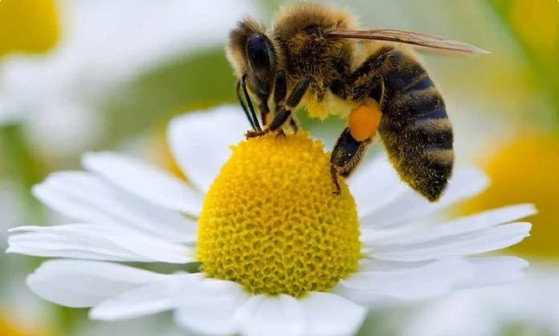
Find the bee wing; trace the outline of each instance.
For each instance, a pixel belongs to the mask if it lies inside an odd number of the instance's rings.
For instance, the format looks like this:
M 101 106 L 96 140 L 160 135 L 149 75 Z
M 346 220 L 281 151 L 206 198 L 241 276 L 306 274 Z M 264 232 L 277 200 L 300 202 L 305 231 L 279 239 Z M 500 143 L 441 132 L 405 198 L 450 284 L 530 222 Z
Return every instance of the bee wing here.
M 455 51 L 469 53 L 488 54 L 489 52 L 485 50 L 463 42 L 450 40 L 435 36 L 426 34 L 408 31 L 388 29 L 374 29 L 358 30 L 336 29 L 325 31 L 326 36 L 331 37 L 355 39 L 374 40 L 378 40 L 402 43 L 414 45 L 429 48 Z

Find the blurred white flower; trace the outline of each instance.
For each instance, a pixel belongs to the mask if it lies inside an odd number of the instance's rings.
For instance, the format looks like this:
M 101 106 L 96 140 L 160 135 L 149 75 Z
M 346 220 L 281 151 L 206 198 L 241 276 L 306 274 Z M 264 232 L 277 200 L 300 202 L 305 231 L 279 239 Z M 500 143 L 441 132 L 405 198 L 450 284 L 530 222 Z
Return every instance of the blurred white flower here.
M 5 335 L 3 332 L 9 332 L 7 335 L 26 335 L 24 331 L 38 330 L 43 327 L 46 319 L 45 305 L 33 298 L 32 296 L 21 281 L 21 277 L 24 276 L 26 265 L 23 258 L 11 258 L 5 254 L 0 254 L 0 335 Z M 25 211 L 28 210 L 23 203 L 15 183 L 8 180 L 0 180 L 0 249 L 7 249 L 8 229 L 26 223 Z M 10 324 L 17 329 L 22 328 L 16 333 L 16 331 L 11 331 Z M 7 327 L 7 331 L 3 329 L 3 323 L 8 323 Z M 30 332 L 29 335 L 36 335 Z
M 34 194 L 49 207 L 75 219 L 76 223 L 46 227 L 32 226 L 13 228 L 7 252 L 66 259 L 44 262 L 26 281 L 32 290 L 44 299 L 70 307 L 91 307 L 90 318 L 105 320 L 121 320 L 174 309 L 176 322 L 185 328 L 206 334 L 279 335 L 352 335 L 359 329 L 366 312 L 365 306 L 382 302 L 410 302 L 439 296 L 457 289 L 500 284 L 520 278 L 527 262 L 520 258 L 505 256 L 479 256 L 517 243 L 529 234 L 530 224 L 515 221 L 536 212 L 532 205 L 517 205 L 488 211 L 450 221 L 437 220 L 437 213 L 456 202 L 479 193 L 488 183 L 477 169 L 457 168 L 442 199 L 433 205 L 402 184 L 385 156 L 364 164 L 348 183 L 355 202 L 346 194 L 355 214 L 355 225 L 361 236 L 356 236 L 356 267 L 342 278 L 328 275 L 339 256 L 344 254 L 344 239 L 333 234 L 351 218 L 328 213 L 323 207 L 342 198 L 331 194 L 330 173 L 312 187 L 325 186 L 327 194 L 312 189 L 313 197 L 300 197 L 311 179 L 270 186 L 274 190 L 298 190 L 285 194 L 292 198 L 293 209 L 273 208 L 264 215 L 260 211 L 265 205 L 242 207 L 248 202 L 267 202 L 263 199 L 246 199 L 248 191 L 271 188 L 265 183 L 247 189 L 246 180 L 260 177 L 249 177 L 236 170 L 237 179 L 215 177 L 232 169 L 229 146 L 243 139 L 240 130 L 248 126 L 238 108 L 222 107 L 213 112 L 193 113 L 173 119 L 169 129 L 170 146 L 176 160 L 193 184 L 187 183 L 161 170 L 117 153 L 91 153 L 84 156 L 83 162 L 87 172 L 57 172 L 34 188 Z M 206 227 L 197 231 L 205 192 L 204 208 L 201 218 L 215 222 L 220 212 L 225 212 L 230 224 L 252 216 L 271 216 L 285 223 L 300 215 L 305 219 L 289 224 L 295 226 L 317 219 L 316 224 L 304 224 L 295 231 L 323 225 L 322 236 L 296 234 L 279 253 L 274 247 L 290 229 L 272 234 L 274 239 L 261 232 L 231 232 L 231 224 L 221 231 L 225 235 L 209 242 L 233 251 L 256 235 L 263 239 L 243 248 L 259 250 L 258 243 L 275 241 L 263 259 L 249 257 L 248 267 L 261 267 L 235 282 L 208 277 L 210 263 L 203 263 L 201 273 L 162 274 L 113 262 L 154 262 L 172 264 L 196 263 L 201 250 L 208 252 L 207 235 L 216 234 Z M 299 276 L 324 274 L 334 281 L 331 287 L 319 290 L 305 289 L 302 296 L 246 289 L 260 275 L 282 288 L 299 282 Z M 289 265 L 288 257 L 303 261 L 291 273 L 261 273 L 268 265 Z M 264 151 L 259 158 L 245 159 L 247 169 L 276 151 Z M 278 166 L 300 162 L 281 156 L 286 160 L 274 161 Z M 234 267 L 245 259 L 223 262 L 222 267 Z M 261 169 L 250 173 L 269 176 L 271 169 Z M 308 245 L 309 249 L 294 256 L 292 251 Z M 326 259 L 328 267 L 312 269 L 319 263 Z M 327 241 L 336 241 L 334 252 L 328 249 Z M 214 193 L 225 182 L 224 195 Z M 301 175 L 305 167 L 294 171 L 292 178 Z M 245 141 L 245 148 L 262 148 Z M 324 158 L 324 172 L 328 171 L 328 161 Z M 320 220 L 321 215 L 335 221 Z M 349 227 L 342 237 L 352 232 Z
M 465 292 L 459 292 L 436 301 L 429 306 L 423 307 L 419 313 L 406 323 L 401 335 L 408 336 L 430 335 L 435 336 L 453 335 L 462 336 L 527 335 L 559 335 L 559 266 L 551 264 L 536 264 L 531 267 L 523 281 L 509 284 L 498 287 L 486 288 Z
M 11 124 L 17 122 L 19 122 L 20 118 L 20 116 L 12 110 L 13 111 L 7 111 L 4 109 L 2 109 L 2 103 L 0 100 L 0 127 Z
M 5 249 L 6 247 L 7 230 L 17 225 L 21 225 L 23 219 L 22 216 L 24 208 L 17 196 L 13 183 L 6 180 L 0 180 L 0 248 Z
M 62 37 L 54 51 L 46 55 L 37 56 L 13 55 L 4 59 L 0 66 L 0 115 L 16 116 L 27 123 L 30 128 L 30 134 L 38 147 L 48 153 L 55 149 L 57 153 L 71 153 L 85 148 L 102 135 L 104 121 L 98 109 L 116 86 L 125 82 L 140 71 L 202 47 L 224 45 L 228 31 L 243 14 L 256 11 L 250 0 L 195 1 L 173 0 L 156 1 L 140 0 L 95 0 L 60 0 L 58 4 L 62 21 Z

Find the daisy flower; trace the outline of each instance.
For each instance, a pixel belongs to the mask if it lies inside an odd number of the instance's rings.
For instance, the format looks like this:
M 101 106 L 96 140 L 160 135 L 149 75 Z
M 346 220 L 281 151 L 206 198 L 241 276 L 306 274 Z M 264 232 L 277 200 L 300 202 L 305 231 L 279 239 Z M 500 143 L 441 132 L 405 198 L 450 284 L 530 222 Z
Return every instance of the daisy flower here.
M 368 162 L 346 183 L 341 181 L 342 195 L 334 195 L 328 157 L 320 141 L 310 139 L 305 131 L 279 139 L 272 135 L 241 141 L 247 125 L 242 113 L 235 107 L 222 107 L 212 112 L 186 114 L 170 122 L 168 138 L 174 158 L 188 178 L 187 182 L 130 157 L 108 152 L 86 154 L 83 158 L 84 171 L 56 172 L 32 190 L 45 205 L 75 220 L 69 224 L 46 227 L 34 226 L 18 227 L 11 230 L 8 252 L 60 259 L 45 262 L 26 280 L 29 287 L 42 298 L 68 307 L 92 307 L 89 314 L 92 319 L 109 320 L 128 319 L 173 309 L 176 324 L 196 333 L 224 335 L 352 335 L 359 329 L 369 305 L 390 302 L 416 301 L 442 295 L 454 290 L 502 283 L 518 279 L 528 262 L 509 256 L 479 256 L 516 244 L 529 234 L 530 224 L 515 221 L 536 212 L 530 204 L 510 206 L 448 221 L 439 214 L 449 205 L 480 192 L 487 184 L 485 177 L 473 168 L 457 168 L 443 197 L 438 203 L 430 204 L 401 183 L 385 156 Z M 165 274 L 140 268 L 143 263 L 178 264 L 176 273 Z

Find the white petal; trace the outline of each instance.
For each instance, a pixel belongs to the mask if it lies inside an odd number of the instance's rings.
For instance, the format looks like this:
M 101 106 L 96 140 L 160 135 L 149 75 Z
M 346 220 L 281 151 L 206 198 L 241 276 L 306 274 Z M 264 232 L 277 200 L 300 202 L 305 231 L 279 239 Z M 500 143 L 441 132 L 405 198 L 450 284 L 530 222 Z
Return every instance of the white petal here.
M 15 228 L 9 231 L 16 234 L 9 237 L 9 247 L 6 253 L 18 253 L 37 256 L 116 261 L 130 261 L 180 263 L 186 263 L 193 260 L 193 253 L 191 249 L 181 245 L 163 241 L 157 238 L 122 229 L 105 226 L 101 227 L 89 224 L 71 224 L 47 227 L 28 226 Z
M 409 186 L 402 182 L 385 155 L 381 156 L 362 164 L 353 175 L 348 178 L 347 182 L 357 206 L 358 212 L 360 217 L 365 217 L 386 206 L 405 193 L 409 191 Z
M 96 305 L 90 312 L 90 318 L 100 320 L 117 320 L 128 319 L 157 313 L 175 308 L 178 304 L 176 297 L 180 291 L 181 287 L 187 284 L 190 277 L 197 276 L 188 274 L 176 274 L 168 276 L 163 280 L 140 286 L 108 299 Z
M 488 180 L 482 172 L 476 169 L 470 168 L 462 168 L 455 171 L 452 177 L 449 181 L 448 187 L 439 201 L 435 203 L 431 203 L 416 193 L 410 190 L 399 197 L 393 202 L 377 211 L 364 215 L 360 214 L 360 221 L 362 226 L 369 226 L 377 228 L 383 228 L 406 224 L 410 222 L 419 220 L 454 203 L 475 195 L 485 189 L 488 184 Z M 371 202 L 377 201 L 372 198 Z
M 424 242 L 409 244 L 392 244 L 369 246 L 370 250 L 369 255 L 375 258 L 380 259 L 404 261 L 416 261 L 437 259 L 445 257 L 462 256 L 477 254 L 493 251 L 511 246 L 519 242 L 528 235 L 531 227 L 530 223 L 512 223 L 490 228 L 444 237 Z
M 243 140 L 243 135 L 250 127 L 240 106 L 224 105 L 214 109 L 202 112 L 190 113 L 174 118 L 171 122 L 168 129 L 168 140 L 173 156 L 189 180 L 201 190 L 206 192 L 222 166 L 230 156 L 231 152 L 229 147 Z
M 175 321 L 184 328 L 197 334 L 214 335 L 227 335 L 236 334 L 238 329 L 234 319 L 235 312 L 248 300 L 249 296 L 240 285 L 233 282 L 211 279 L 206 279 L 200 278 L 198 282 L 183 287 L 184 291 L 178 294 L 181 299 L 181 303 L 175 312 Z
M 485 257 L 469 258 L 468 260 L 474 266 L 475 277 L 464 285 L 464 287 L 477 287 L 501 284 L 519 280 L 523 278 L 525 273 L 522 271 L 530 265 L 526 260 L 517 257 L 505 256 L 494 256 L 492 257 Z
M 407 230 L 390 238 L 384 237 L 375 237 L 374 234 L 363 233 L 361 240 L 372 246 L 400 244 L 399 245 L 420 243 L 451 236 L 455 236 L 460 234 L 482 230 L 487 228 L 519 219 L 535 214 L 536 210 L 534 206 L 530 204 L 520 204 L 487 211 L 457 219 L 444 224 L 440 224 L 427 227 L 423 227 L 413 230 Z M 367 237 L 367 239 L 362 238 Z
M 317 292 L 312 292 L 306 297 L 300 300 L 304 312 L 305 320 L 305 330 L 304 335 L 313 335 L 317 336 L 328 335 L 336 336 L 347 335 L 354 335 L 359 329 L 366 315 L 366 309 L 340 296 L 334 294 Z
M 50 175 L 44 182 L 33 187 L 33 195 L 53 209 L 72 218 L 101 225 L 117 226 L 129 228 L 161 237 L 168 241 L 185 242 L 194 242 L 196 238 L 196 224 L 193 220 L 174 211 L 161 207 L 137 197 L 114 186 L 99 177 L 87 172 L 61 172 Z
M 413 264 L 396 263 L 392 266 L 376 269 L 374 264 L 368 269 L 358 271 L 346 279 L 340 281 L 336 291 L 354 301 L 366 303 L 382 297 L 390 297 L 401 300 L 421 300 L 441 295 L 448 292 L 473 278 L 474 270 L 471 264 L 464 260 L 458 259 L 447 259 L 426 263 Z
M 195 216 L 199 214 L 202 202 L 202 195 L 190 187 L 184 182 L 168 173 L 162 170 L 133 158 L 115 153 L 108 152 L 86 153 L 82 159 L 82 163 L 87 169 L 96 173 L 107 179 L 112 183 L 134 194 L 158 205 L 189 214 Z
M 160 281 L 166 277 L 163 275 L 127 266 L 104 262 L 65 260 L 45 261 L 36 271 L 27 277 L 27 284 L 31 290 L 43 299 L 62 305 L 72 307 L 90 307 L 106 299 L 131 289 L 140 285 Z
M 537 265 L 531 266 L 524 280 L 515 283 L 488 288 L 464 291 L 438 301 L 408 321 L 405 336 L 417 335 L 417 330 L 423 331 L 425 335 L 445 335 L 460 336 L 483 335 L 491 336 L 496 335 L 559 335 L 559 311 L 557 303 L 559 299 L 559 279 L 555 262 L 543 266 L 539 271 Z M 509 333 L 511 326 L 519 326 Z M 444 315 L 444 324 L 439 320 Z
M 374 260 L 362 260 L 358 271 L 346 279 L 341 281 L 334 291 L 352 300 L 365 304 L 379 301 L 388 297 L 400 300 L 422 300 L 444 294 L 456 289 L 479 287 L 500 284 L 518 280 L 524 276 L 523 271 L 529 264 L 521 258 L 504 256 L 496 256 L 494 257 L 477 257 L 461 259 L 446 259 L 430 262 L 405 262 Z
M 261 335 L 278 336 L 305 335 L 305 320 L 303 306 L 292 296 L 281 294 L 282 295 L 272 297 L 263 295 L 257 295 L 252 297 L 241 307 L 237 310 L 235 318 L 240 334 L 248 336 L 257 336 Z
M 366 312 L 365 308 L 337 295 L 328 293 L 312 292 L 306 297 L 299 299 L 286 295 L 282 295 L 271 297 L 262 295 L 258 295 L 251 298 L 238 310 L 235 317 L 241 334 L 246 335 L 314 335 L 318 336 L 327 335 L 353 335 L 360 327 L 364 319 Z
M 414 314 L 409 314 L 406 322 L 399 331 L 399 336 L 420 336 L 424 335 L 441 336 L 497 336 L 495 335 L 503 336 L 509 334 L 504 330 L 509 330 L 511 320 L 507 319 L 506 323 L 491 310 L 491 300 L 485 297 L 491 297 L 491 293 L 481 292 L 479 290 L 452 294 L 435 301 L 431 302 L 420 309 L 414 310 Z M 525 333 L 524 328 L 519 326 L 520 335 L 529 336 L 531 332 Z M 506 303 L 502 302 L 500 304 L 506 305 Z M 508 287 L 508 291 L 513 290 Z

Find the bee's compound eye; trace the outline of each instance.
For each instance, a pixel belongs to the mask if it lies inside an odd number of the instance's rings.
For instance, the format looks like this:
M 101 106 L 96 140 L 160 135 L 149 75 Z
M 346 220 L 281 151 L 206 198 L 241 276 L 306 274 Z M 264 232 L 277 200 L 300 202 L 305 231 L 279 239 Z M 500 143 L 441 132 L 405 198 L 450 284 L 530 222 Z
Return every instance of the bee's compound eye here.
M 252 66 L 258 69 L 266 69 L 270 68 L 271 58 L 271 45 L 268 39 L 265 35 L 261 34 L 254 34 L 249 36 L 246 42 L 246 52 Z

